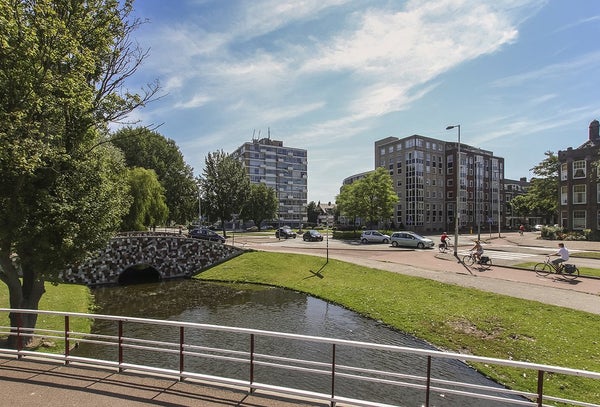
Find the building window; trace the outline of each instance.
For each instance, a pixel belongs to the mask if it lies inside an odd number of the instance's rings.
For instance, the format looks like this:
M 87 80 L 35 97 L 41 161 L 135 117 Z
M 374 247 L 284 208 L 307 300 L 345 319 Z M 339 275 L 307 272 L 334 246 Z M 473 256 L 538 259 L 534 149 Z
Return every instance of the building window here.
M 574 179 L 581 178 L 585 178 L 586 176 L 586 163 L 583 159 L 578 161 L 574 161 L 573 164 L 573 177 Z
M 600 203 L 600 183 L 598 183 L 597 186 L 597 203 Z
M 565 186 L 561 186 L 561 205 L 567 205 L 568 201 L 568 196 L 567 187 Z
M 585 204 L 586 202 L 586 185 L 584 184 L 582 185 L 574 185 L 573 188 L 573 204 Z
M 567 163 L 562 163 L 561 166 L 560 172 L 560 176 L 562 181 L 566 181 L 568 178 L 567 170 L 568 166 Z
M 580 230 L 585 229 L 586 227 L 586 211 L 582 210 L 575 210 L 577 211 L 573 211 L 573 229 Z

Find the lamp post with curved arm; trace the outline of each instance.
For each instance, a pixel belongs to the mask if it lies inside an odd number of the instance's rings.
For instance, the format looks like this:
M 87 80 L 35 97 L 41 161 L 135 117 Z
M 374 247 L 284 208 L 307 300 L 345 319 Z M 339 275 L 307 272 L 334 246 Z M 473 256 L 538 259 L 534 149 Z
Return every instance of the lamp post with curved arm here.
M 460 139 L 460 124 L 455 125 L 446 126 L 446 130 L 450 130 L 456 128 L 458 129 L 457 157 L 457 163 L 455 167 L 456 175 L 456 197 L 455 220 L 454 246 L 454 256 L 458 259 L 457 247 L 458 249 L 459 218 L 460 214 L 459 208 L 460 202 L 460 146 L 461 148 Z

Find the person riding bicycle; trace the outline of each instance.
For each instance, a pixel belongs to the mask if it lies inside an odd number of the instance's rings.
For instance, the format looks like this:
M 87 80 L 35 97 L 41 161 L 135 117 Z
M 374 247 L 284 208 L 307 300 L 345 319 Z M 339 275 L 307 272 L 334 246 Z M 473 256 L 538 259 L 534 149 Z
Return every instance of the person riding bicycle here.
M 561 263 L 565 262 L 569 260 L 570 254 L 568 250 L 564 245 L 564 243 L 558 243 L 559 248 L 557 252 L 552 255 L 555 256 L 560 256 L 559 258 L 552 260 L 552 264 L 558 269 L 562 269 L 563 265 Z
M 474 253 L 473 254 L 477 262 L 479 263 L 484 252 L 483 248 L 479 240 L 476 240 L 475 243 L 474 247 L 471 249 L 469 250 Z
M 440 238 L 441 242 L 444 246 L 444 248 L 448 249 L 448 240 L 449 238 L 446 232 L 443 232 Z

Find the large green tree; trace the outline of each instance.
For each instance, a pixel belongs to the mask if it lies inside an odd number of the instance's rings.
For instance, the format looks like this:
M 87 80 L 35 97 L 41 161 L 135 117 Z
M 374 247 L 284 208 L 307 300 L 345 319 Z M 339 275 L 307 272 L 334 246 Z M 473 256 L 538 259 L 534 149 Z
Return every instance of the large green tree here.
M 250 183 L 248 175 L 242 163 L 238 158 L 231 154 L 227 154 L 222 151 L 218 151 L 208 154 L 205 160 L 205 167 L 203 171 L 203 177 L 199 182 L 202 193 L 203 212 L 206 205 L 206 212 L 213 218 L 219 219 L 222 223 L 222 227 L 223 235 L 226 237 L 225 222 L 232 220 L 234 214 L 240 214 L 248 196 L 250 188 Z
M 243 206 L 241 216 L 244 220 L 252 220 L 256 226 L 260 229 L 263 221 L 275 218 L 277 214 L 278 202 L 275 190 L 262 183 L 257 184 L 251 184 L 249 194 L 246 201 Z
M 127 170 L 127 177 L 131 195 L 133 199 L 129 212 L 123 219 L 121 229 L 129 231 L 143 230 L 163 224 L 166 220 L 168 216 L 168 208 L 165 201 L 164 190 L 158 179 L 154 170 L 137 167 Z
M 387 221 L 392 217 L 395 205 L 398 201 L 398 198 L 393 187 L 393 182 L 387 170 L 380 166 L 376 170 L 371 172 L 361 179 L 349 185 L 343 187 L 335 202 L 340 206 L 341 213 L 350 218 L 361 218 L 373 225 L 381 221 Z
M 183 224 L 195 218 L 198 206 L 198 187 L 194 178 L 193 169 L 186 164 L 182 154 L 174 141 L 166 138 L 157 132 L 141 127 L 133 128 L 129 127 L 117 131 L 111 139 L 112 143 L 120 148 L 124 153 L 128 167 L 140 167 L 154 170 L 163 188 L 169 212 L 168 221 Z
M 558 176 L 560 165 L 557 155 L 550 151 L 545 152 L 546 158 L 530 170 L 536 175 L 531 179 L 529 188 L 525 194 L 514 198 L 510 203 L 515 213 L 522 217 L 540 217 L 544 218 L 546 223 L 550 223 L 557 219 L 558 213 L 559 185 L 558 180 Z
M 134 73 L 146 54 L 130 41 L 130 34 L 140 23 L 129 19 L 132 8 L 130 1 L 104 0 L 73 1 L 69 0 L 2 0 L 0 4 L 0 174 L 0 280 L 8 286 L 11 308 L 36 309 L 43 294 L 45 281 L 55 281 L 66 265 L 75 263 L 106 244 L 117 228 L 130 203 L 130 198 L 125 180 L 122 154 L 107 142 L 106 133 L 108 122 L 126 118 L 132 110 L 150 100 L 158 89 L 155 83 L 138 93 L 131 93 L 123 88 L 124 81 Z M 35 327 L 36 317 L 12 313 L 10 317 L 13 327 L 19 320 L 24 327 Z

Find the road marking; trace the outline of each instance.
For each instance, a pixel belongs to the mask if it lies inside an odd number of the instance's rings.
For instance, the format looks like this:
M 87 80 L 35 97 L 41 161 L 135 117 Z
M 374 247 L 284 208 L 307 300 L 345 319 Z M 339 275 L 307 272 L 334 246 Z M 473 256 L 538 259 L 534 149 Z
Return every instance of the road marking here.
M 532 257 L 536 257 L 540 256 L 535 254 L 521 253 L 510 252 L 496 251 L 489 250 L 484 252 L 484 256 L 485 255 L 493 259 L 519 260 L 523 259 L 527 259 Z M 459 254 L 464 255 L 468 255 L 470 251 L 459 251 Z

